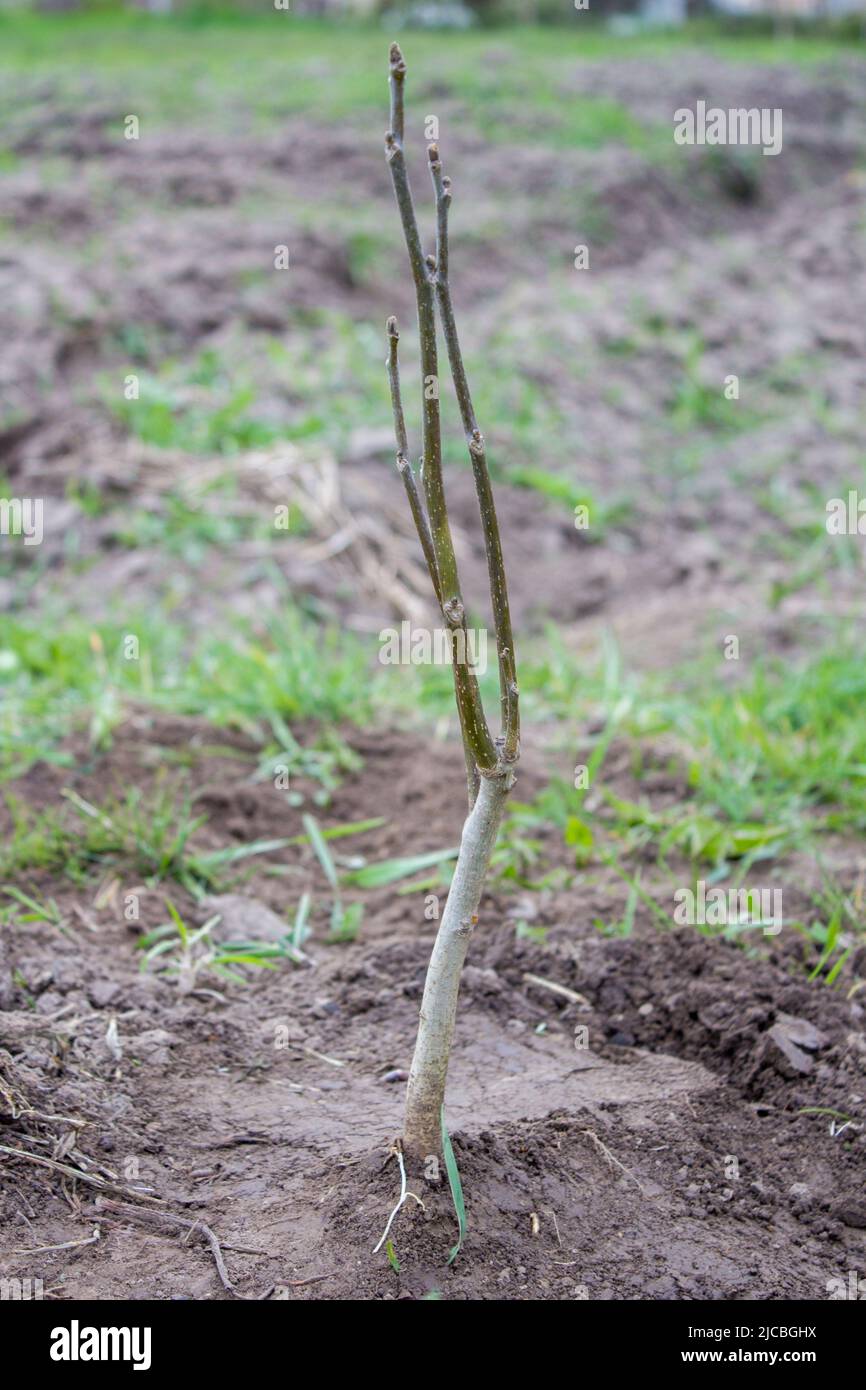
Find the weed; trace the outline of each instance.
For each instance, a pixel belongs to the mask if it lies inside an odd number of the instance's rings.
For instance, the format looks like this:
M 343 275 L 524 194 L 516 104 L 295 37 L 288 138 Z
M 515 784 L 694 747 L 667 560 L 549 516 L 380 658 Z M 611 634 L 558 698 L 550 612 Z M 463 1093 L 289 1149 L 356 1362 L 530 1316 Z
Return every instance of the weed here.
M 345 943 L 355 939 L 360 929 L 364 912 L 363 904 L 356 902 L 345 904 L 337 868 L 327 842 L 315 818 L 305 813 L 303 822 L 308 839 L 322 868 L 332 893 L 332 902 L 328 940 L 334 943 Z
M 267 943 L 261 941 L 215 944 L 209 938 L 220 919 L 219 914 L 212 916 L 199 928 L 190 930 L 171 901 L 166 900 L 172 921 L 157 927 L 140 938 L 137 946 L 143 951 L 142 969 L 156 968 L 175 980 L 180 994 L 184 995 L 196 991 L 200 975 L 211 973 L 239 984 L 247 983 L 240 967 L 276 968 L 280 962 L 302 963 L 305 958 L 288 936 L 280 943 Z

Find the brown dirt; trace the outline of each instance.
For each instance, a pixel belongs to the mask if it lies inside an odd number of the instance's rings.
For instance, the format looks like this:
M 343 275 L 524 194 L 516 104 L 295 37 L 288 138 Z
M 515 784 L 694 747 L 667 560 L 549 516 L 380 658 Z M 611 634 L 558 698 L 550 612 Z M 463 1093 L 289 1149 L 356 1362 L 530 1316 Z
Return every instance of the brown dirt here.
M 862 1266 L 866 1231 L 862 1187 L 866 1066 L 861 1003 L 807 983 L 803 965 L 767 960 L 689 930 L 664 932 L 639 917 L 634 938 L 605 938 L 592 924 L 595 899 L 573 888 L 552 904 L 558 931 L 546 945 L 514 938 L 514 899 L 498 888 L 487 897 L 464 977 L 447 1112 L 466 1195 L 469 1228 L 465 1248 L 449 1268 L 455 1225 L 446 1192 L 423 1186 L 424 1209 L 404 1209 L 392 1230 L 401 1274 L 372 1252 L 400 1186 L 388 1148 L 400 1127 L 401 1101 L 432 933 L 420 892 L 399 899 L 392 888 L 368 895 L 366 923 L 355 943 L 328 946 L 326 913 L 315 913 L 310 966 L 253 975 L 246 987 L 201 978 L 226 996 L 180 995 L 175 984 L 139 969 L 138 933 L 164 919 L 166 890 L 140 888 L 120 869 L 114 895 L 32 875 L 28 887 L 58 902 L 63 928 L 21 921 L 5 932 L 0 987 L 5 1027 L 3 1070 L 20 1103 L 3 1102 L 2 1143 L 100 1174 L 122 1188 L 101 1193 L 18 1158 L 6 1162 L 0 1259 L 5 1274 L 38 1277 L 60 1298 L 225 1298 L 208 1247 L 141 1213 L 151 1196 L 163 1213 L 206 1222 L 226 1245 L 225 1260 L 240 1294 L 257 1297 L 273 1286 L 292 1298 L 504 1298 L 821 1299 L 831 1278 Z M 249 777 L 241 739 L 228 759 L 196 750 L 224 738 L 196 724 L 137 720 L 120 733 L 113 753 L 63 774 L 81 794 L 154 778 L 155 749 L 186 748 L 207 820 L 199 847 L 299 828 L 297 811 Z M 458 826 L 459 753 L 446 746 L 417 788 L 413 740 L 383 735 L 362 740 L 365 769 L 347 778 L 326 815 L 336 823 L 376 809 L 389 824 L 353 846 L 373 858 L 452 841 Z M 270 857 L 291 871 L 288 881 L 257 871 L 232 904 L 254 935 L 265 902 L 280 911 L 308 884 L 324 897 L 311 853 L 297 847 Z M 57 771 L 39 765 L 16 790 L 35 805 L 55 802 Z M 138 887 L 142 921 L 124 923 L 122 894 Z M 202 921 L 210 908 L 171 891 L 190 922 Z M 87 1238 L 98 1226 L 99 1242 L 69 1250 L 19 1253 Z M 583 997 L 576 1002 L 526 978 L 550 980 Z M 121 1052 L 106 1041 L 113 1019 Z

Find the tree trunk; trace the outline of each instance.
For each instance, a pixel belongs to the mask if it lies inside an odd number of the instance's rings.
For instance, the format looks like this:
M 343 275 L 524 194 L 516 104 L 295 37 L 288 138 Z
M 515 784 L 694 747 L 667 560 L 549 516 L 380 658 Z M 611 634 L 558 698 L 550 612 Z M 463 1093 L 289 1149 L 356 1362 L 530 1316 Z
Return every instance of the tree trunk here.
M 430 1155 L 441 1156 L 441 1109 L 444 1099 L 449 1056 L 452 1042 L 461 974 L 475 922 L 480 899 L 514 773 L 510 768 L 493 777 L 481 777 L 477 799 L 464 824 L 454 876 L 428 968 L 420 1013 L 419 1030 L 407 1088 L 403 1143 L 406 1153 L 417 1161 Z

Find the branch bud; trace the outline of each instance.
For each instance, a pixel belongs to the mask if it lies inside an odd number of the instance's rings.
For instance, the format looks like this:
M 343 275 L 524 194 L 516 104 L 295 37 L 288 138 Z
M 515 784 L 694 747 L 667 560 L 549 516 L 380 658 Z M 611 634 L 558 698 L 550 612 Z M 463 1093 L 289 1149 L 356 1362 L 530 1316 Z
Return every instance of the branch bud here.
M 392 42 L 390 46 L 389 54 L 391 73 L 396 80 L 401 81 L 405 78 L 406 70 L 406 64 L 400 48 L 396 42 Z
M 462 623 L 464 616 L 464 609 L 463 605 L 458 598 L 453 597 L 443 604 L 443 613 L 449 625 L 456 627 Z

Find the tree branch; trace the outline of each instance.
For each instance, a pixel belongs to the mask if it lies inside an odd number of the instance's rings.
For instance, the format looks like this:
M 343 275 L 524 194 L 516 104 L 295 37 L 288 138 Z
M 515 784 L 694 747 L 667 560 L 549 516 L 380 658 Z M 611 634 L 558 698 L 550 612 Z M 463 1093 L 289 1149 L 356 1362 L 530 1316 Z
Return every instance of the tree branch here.
M 390 53 L 391 130 L 385 136 L 385 148 L 416 290 L 423 390 L 423 450 L 422 475 L 427 507 L 425 525 L 430 537 L 435 564 L 437 597 L 451 637 L 455 689 L 463 737 L 473 763 L 484 774 L 494 773 L 499 765 L 498 752 L 486 722 L 476 676 L 467 664 L 466 615 L 459 584 L 456 560 L 445 501 L 442 473 L 438 362 L 434 287 L 422 247 L 402 146 L 404 125 L 403 96 L 406 67 L 399 46 L 392 43 Z M 398 454 L 407 455 L 405 424 L 400 404 L 399 418 L 395 409 Z M 462 654 L 457 648 L 457 631 L 464 633 Z M 414 482 L 411 469 L 400 469 L 406 483 L 407 472 Z M 420 542 L 425 546 L 425 535 L 419 527 Z M 397 351 L 392 339 L 392 354 Z M 410 507 L 414 503 L 409 491 Z M 394 394 L 392 373 L 392 405 Z
M 397 466 L 403 480 L 413 518 L 438 603 L 442 607 L 442 594 L 434 547 L 426 513 L 408 457 L 408 442 L 400 386 L 398 352 L 399 332 L 396 318 L 391 315 L 386 324 L 389 340 L 388 369 L 397 448 Z M 471 810 L 478 792 L 479 778 L 469 731 L 466 726 L 464 715 L 464 701 L 457 686 L 458 678 L 455 670 L 455 690 L 466 764 L 469 806 Z
M 413 519 L 438 603 L 442 606 L 442 593 L 434 546 L 427 516 L 408 456 L 408 443 L 400 387 L 398 353 L 399 332 L 396 317 L 390 316 L 386 324 L 389 340 L 388 370 L 397 448 L 396 461 L 407 495 Z
M 406 72 L 406 65 L 401 51 L 397 43 L 392 43 L 389 54 L 390 63 L 389 86 L 391 103 L 390 110 L 390 132 L 401 147 L 404 139 L 404 87 Z
M 434 282 L 452 375 L 470 455 L 481 517 L 487 560 L 499 665 L 503 747 L 504 761 L 514 763 L 519 755 L 519 692 L 516 676 L 516 662 L 505 571 L 499 530 L 483 437 L 477 423 L 463 361 L 451 299 L 448 275 L 448 216 L 451 200 L 451 180 L 443 176 L 438 146 L 432 143 L 428 148 L 428 158 L 436 197 L 437 223 L 436 268 Z
M 403 131 L 403 86 L 407 69 L 399 47 L 393 43 L 390 52 L 390 75 L 392 128 L 385 136 L 386 153 L 415 285 L 418 310 L 423 396 L 423 478 L 430 524 L 436 550 L 438 568 L 446 601 L 460 598 L 455 557 L 445 503 L 441 464 L 441 442 L 434 292 L 425 261 L 402 147 Z

